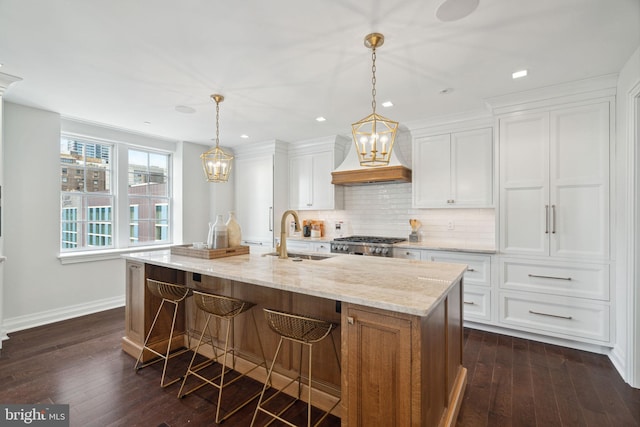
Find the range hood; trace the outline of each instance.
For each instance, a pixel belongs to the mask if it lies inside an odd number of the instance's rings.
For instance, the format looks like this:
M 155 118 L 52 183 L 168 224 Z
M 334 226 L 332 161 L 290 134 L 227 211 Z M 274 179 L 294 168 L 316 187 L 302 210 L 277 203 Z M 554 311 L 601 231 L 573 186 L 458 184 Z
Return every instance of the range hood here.
M 409 133 L 398 131 L 388 166 L 369 167 L 361 166 L 358 159 L 358 155 L 355 148 L 355 144 L 351 142 L 349 150 L 343 162 L 332 173 L 332 184 L 337 185 L 360 185 L 374 183 L 403 183 L 411 182 L 412 176 L 412 172 L 403 159 L 400 150 L 400 145 L 410 145 L 411 138 Z

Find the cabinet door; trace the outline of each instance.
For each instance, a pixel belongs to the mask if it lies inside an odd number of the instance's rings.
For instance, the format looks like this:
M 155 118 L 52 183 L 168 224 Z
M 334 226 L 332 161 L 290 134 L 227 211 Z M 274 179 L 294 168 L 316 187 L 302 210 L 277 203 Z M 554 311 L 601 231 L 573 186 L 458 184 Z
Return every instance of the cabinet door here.
M 493 140 L 491 128 L 482 129 L 455 133 L 451 134 L 451 205 L 462 207 L 486 207 L 493 205 Z
M 545 113 L 518 114 L 499 119 L 500 170 L 500 248 L 503 253 L 518 254 L 548 255 L 549 233 L 548 213 L 550 208 L 548 200 L 549 176 L 549 114 Z
M 344 368 L 342 394 L 347 406 L 347 413 L 343 414 L 349 426 L 373 426 L 377 425 L 394 426 L 420 425 L 418 421 L 411 423 L 412 398 L 412 321 L 406 318 L 384 315 L 343 305 L 343 347 L 342 360 L 346 362 Z
M 417 139 L 413 145 L 413 183 L 412 187 L 413 195 L 413 204 L 415 208 L 438 207 L 450 207 L 451 193 L 451 163 L 450 134 Z
M 550 223 L 551 232 L 550 255 L 565 257 L 607 259 L 609 254 L 609 102 L 601 103 L 552 111 L 550 115 Z
M 289 204 L 290 208 L 299 210 L 310 209 L 313 203 L 312 196 L 313 166 L 312 155 L 302 155 L 290 158 L 289 163 Z
M 335 188 L 331 181 L 331 172 L 334 167 L 333 153 L 327 151 L 313 154 L 312 161 L 312 199 L 311 203 L 313 209 L 335 209 Z
M 238 221 L 242 228 L 243 244 L 249 244 L 273 246 L 273 159 L 272 154 L 254 158 L 238 158 L 235 165 L 236 203 L 236 213 Z
M 145 335 L 145 324 L 144 320 L 145 304 L 145 271 L 144 264 L 136 262 L 126 261 L 126 294 L 125 317 L 125 335 L 127 340 L 140 346 L 144 343 Z

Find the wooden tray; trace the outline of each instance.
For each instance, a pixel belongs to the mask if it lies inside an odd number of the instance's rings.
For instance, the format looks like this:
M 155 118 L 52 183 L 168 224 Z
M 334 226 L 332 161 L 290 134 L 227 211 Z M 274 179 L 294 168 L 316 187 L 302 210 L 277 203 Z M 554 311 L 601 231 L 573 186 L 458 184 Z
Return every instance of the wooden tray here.
M 177 245 L 170 248 L 172 254 L 187 256 L 205 259 L 212 259 L 233 256 L 247 254 L 249 254 L 249 246 L 240 246 L 218 249 L 195 249 L 189 244 L 185 245 Z

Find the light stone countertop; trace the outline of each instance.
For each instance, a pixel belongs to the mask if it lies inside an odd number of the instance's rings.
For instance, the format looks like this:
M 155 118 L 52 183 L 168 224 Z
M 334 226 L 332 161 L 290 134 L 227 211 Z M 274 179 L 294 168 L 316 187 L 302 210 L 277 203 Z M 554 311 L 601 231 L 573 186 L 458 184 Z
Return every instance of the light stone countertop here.
M 287 291 L 414 315 L 426 316 L 446 294 L 450 287 L 460 279 L 466 269 L 466 265 L 378 257 L 326 254 L 327 258 L 322 260 L 305 260 L 298 262 L 258 253 L 209 260 L 170 254 L 169 250 L 125 254 L 122 258 L 140 262 Z
M 460 252 L 467 253 L 490 254 L 496 254 L 497 252 L 495 248 L 484 247 L 476 246 L 454 247 L 427 241 L 423 242 L 413 242 L 406 241 L 394 244 L 394 248 L 417 249 L 440 251 Z

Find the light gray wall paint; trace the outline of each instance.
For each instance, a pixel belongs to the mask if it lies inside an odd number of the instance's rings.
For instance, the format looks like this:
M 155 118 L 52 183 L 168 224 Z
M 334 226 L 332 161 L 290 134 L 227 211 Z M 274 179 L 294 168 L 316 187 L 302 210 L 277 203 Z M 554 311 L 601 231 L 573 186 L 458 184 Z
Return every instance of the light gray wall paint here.
M 176 148 L 177 143 L 82 123 L 75 123 L 64 120 L 56 113 L 5 102 L 4 115 L 5 184 L 3 190 L 5 254 L 7 258 L 4 267 L 4 321 L 6 328 L 10 331 L 120 305 L 124 302 L 125 260 L 117 259 L 61 265 L 59 258 L 59 192 L 60 188 L 59 147 L 61 124 L 65 131 L 105 138 L 151 148 L 168 150 Z M 183 215 L 185 227 L 176 234 L 186 240 L 200 233 L 195 231 L 205 227 L 209 216 L 209 188 L 200 178 L 199 154 L 203 146 L 184 142 L 178 147 L 174 169 L 174 179 L 181 195 L 177 200 L 187 207 L 176 206 L 179 215 Z

